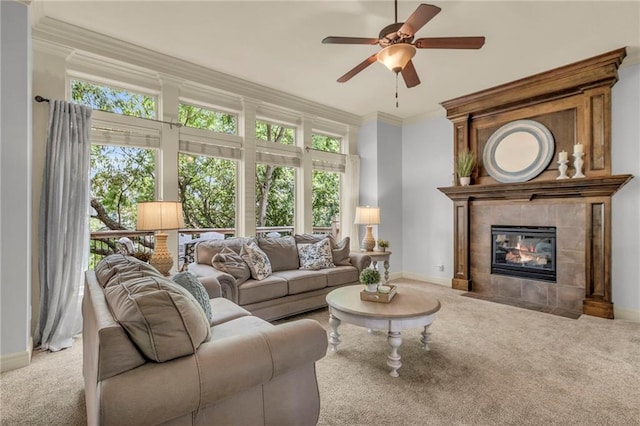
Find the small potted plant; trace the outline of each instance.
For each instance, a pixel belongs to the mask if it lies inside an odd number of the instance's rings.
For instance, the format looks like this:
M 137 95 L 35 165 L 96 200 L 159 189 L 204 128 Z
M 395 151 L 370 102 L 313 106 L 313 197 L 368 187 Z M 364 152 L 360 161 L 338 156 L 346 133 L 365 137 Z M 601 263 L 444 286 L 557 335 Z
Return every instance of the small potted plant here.
M 377 292 L 377 288 L 380 281 L 380 274 L 377 269 L 369 268 L 365 268 L 360 274 L 359 279 L 360 283 L 366 286 L 366 290 L 364 291 L 371 292 Z
M 387 247 L 389 246 L 389 242 L 388 241 L 383 239 L 379 239 L 377 242 L 379 251 L 384 252 L 385 252 Z
M 468 150 L 466 150 L 458 154 L 457 163 L 457 171 L 461 185 L 466 186 L 470 184 L 470 179 L 476 165 L 476 158 L 474 153 Z

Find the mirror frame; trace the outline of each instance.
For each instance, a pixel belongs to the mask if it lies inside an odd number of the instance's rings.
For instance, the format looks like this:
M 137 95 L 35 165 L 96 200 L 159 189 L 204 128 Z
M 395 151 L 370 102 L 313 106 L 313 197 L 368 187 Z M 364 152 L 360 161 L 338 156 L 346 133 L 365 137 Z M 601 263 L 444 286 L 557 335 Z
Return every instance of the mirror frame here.
M 534 178 L 546 169 L 553 157 L 555 146 L 554 138 L 548 128 L 541 123 L 533 120 L 518 120 L 506 124 L 502 126 L 491 135 L 483 149 L 483 164 L 489 175 L 499 182 L 506 183 L 525 182 Z M 504 170 L 496 161 L 495 154 L 498 147 L 501 143 L 508 142 L 507 138 L 517 132 L 524 132 L 528 133 L 534 137 L 538 144 L 538 151 L 536 157 L 531 164 L 521 170 L 511 171 Z

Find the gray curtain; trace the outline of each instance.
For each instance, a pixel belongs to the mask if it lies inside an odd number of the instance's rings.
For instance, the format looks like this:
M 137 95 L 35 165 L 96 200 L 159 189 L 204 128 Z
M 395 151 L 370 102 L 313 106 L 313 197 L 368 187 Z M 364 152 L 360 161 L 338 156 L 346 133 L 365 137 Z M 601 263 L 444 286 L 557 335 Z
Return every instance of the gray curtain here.
M 87 266 L 89 243 L 89 189 L 91 109 L 64 101 L 52 100 L 49 106 L 49 125 L 40 206 L 39 231 L 39 268 L 40 302 L 39 319 L 35 335 L 35 344 L 44 350 L 56 351 L 72 346 L 73 336 L 81 331 L 81 319 L 79 290 L 82 284 L 83 272 Z

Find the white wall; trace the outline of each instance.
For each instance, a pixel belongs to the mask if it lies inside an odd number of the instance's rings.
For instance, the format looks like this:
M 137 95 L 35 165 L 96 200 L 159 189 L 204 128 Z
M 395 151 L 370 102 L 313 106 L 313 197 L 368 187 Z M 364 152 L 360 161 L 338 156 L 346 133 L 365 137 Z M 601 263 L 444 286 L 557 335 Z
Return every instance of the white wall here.
M 612 90 L 612 168 L 614 174 L 633 174 L 634 178 L 617 193 L 613 196 L 612 245 L 612 293 L 616 317 L 640 320 L 640 245 L 640 63 L 632 66 L 623 66 L 619 71 L 619 80 Z
M 380 208 L 381 220 L 376 237 L 388 240 L 390 245 L 389 249 L 392 253 L 390 260 L 389 272 L 402 272 L 403 250 L 403 192 L 402 169 L 402 127 L 378 121 L 378 160 L 377 164 L 378 176 L 378 204 Z
M 361 163 L 359 205 L 367 205 L 380 207 L 381 225 L 374 226 L 373 233 L 376 240 L 381 238 L 389 241 L 392 254 L 389 267 L 390 273 L 402 271 L 403 247 L 402 198 L 402 127 L 382 121 L 379 116 L 374 119 L 366 121 L 360 129 L 358 140 L 358 153 Z M 364 227 L 360 227 L 359 241 L 364 235 Z
M 441 116 L 403 126 L 402 137 L 403 223 L 403 273 L 405 277 L 424 280 L 450 286 L 452 274 L 453 234 L 452 203 L 450 199 L 439 191 L 437 187 L 450 186 L 453 172 L 453 124 L 444 116 L 444 111 Z M 438 271 L 437 265 L 444 265 L 444 271 Z
M 12 1 L 0 1 L 0 61 L 1 65 L 0 86 L 0 291 L 0 323 L 0 370 L 4 371 L 28 365 L 30 361 L 31 263 L 31 127 L 31 29 L 27 5 Z

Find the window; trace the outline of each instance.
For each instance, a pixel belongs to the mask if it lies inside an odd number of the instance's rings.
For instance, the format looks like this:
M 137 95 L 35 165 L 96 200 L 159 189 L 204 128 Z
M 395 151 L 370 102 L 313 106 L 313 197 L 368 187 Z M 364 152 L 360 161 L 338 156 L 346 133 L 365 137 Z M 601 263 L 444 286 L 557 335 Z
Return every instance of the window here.
M 156 118 L 156 101 L 155 97 L 143 94 L 80 80 L 71 80 L 71 99 L 77 103 L 88 106 L 94 109 L 116 113 L 124 115 L 145 118 Z
M 196 106 L 188 104 L 179 104 L 179 120 L 184 126 L 214 131 L 216 132 L 230 134 L 237 134 L 237 117 L 236 115 Z
M 291 167 L 277 166 L 266 164 L 256 164 L 256 227 L 262 227 L 267 226 L 271 227 L 288 226 L 293 226 L 294 214 L 295 169 Z
M 90 231 L 125 229 L 135 230 L 137 215 L 137 201 L 151 201 L 155 199 L 155 183 L 154 154 L 153 150 L 130 147 L 91 145 L 91 200 L 92 212 L 90 222 Z
M 235 161 L 206 156 L 183 153 L 179 153 L 179 170 L 178 182 L 180 199 L 183 205 L 185 228 L 235 228 L 236 200 L 236 165 Z
M 315 227 L 331 227 L 333 218 L 339 215 L 340 209 L 340 173 L 323 171 L 314 169 L 312 177 L 312 214 L 313 220 L 312 225 Z
M 260 140 L 269 141 L 286 145 L 293 145 L 295 140 L 295 128 L 285 127 L 277 124 L 261 121 L 256 121 L 256 139 Z
M 319 134 L 312 134 L 312 149 L 323 151 L 335 153 L 341 153 L 341 140 L 337 138 L 323 135 Z

